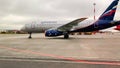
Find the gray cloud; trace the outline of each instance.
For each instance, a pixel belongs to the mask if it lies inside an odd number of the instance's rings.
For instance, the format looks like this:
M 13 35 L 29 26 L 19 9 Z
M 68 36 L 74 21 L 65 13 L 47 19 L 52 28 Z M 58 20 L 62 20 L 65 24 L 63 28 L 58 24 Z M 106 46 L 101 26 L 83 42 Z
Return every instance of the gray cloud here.
M 113 1 L 111 0 L 101 0 L 103 1 L 99 0 L 0 0 L 0 23 L 4 25 L 6 24 L 13 25 L 11 24 L 16 25 L 14 24 L 19 25 L 23 25 L 28 22 L 32 22 L 33 20 L 37 20 L 41 19 L 48 20 L 65 19 L 69 18 L 72 19 L 83 17 L 92 17 L 93 15 L 93 3 L 95 2 L 97 3 L 96 8 L 96 10 L 97 8 L 96 13 L 97 18 L 105 9 L 110 3 L 111 2 Z M 117 13 L 116 17 L 117 17 L 118 19 L 120 12 L 118 12 Z M 119 8 L 118 6 L 118 11 L 119 11 L 120 6 Z

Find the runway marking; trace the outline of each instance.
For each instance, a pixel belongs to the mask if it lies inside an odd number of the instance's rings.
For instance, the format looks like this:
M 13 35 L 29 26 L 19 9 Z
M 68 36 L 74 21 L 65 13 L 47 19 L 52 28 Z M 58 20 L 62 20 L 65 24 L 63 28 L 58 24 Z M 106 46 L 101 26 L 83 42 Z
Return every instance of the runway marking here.
M 92 64 L 105 65 L 119 65 L 120 67 L 120 62 L 116 62 L 110 61 L 112 62 L 108 61 L 92 61 L 84 60 L 80 60 L 70 57 L 59 56 L 50 54 L 46 54 L 42 53 L 29 50 L 23 50 L 15 48 L 8 47 L 4 46 L 0 46 L 0 48 L 9 49 L 7 50 L 18 52 L 24 53 L 28 53 L 41 56 L 49 57 L 61 59 L 69 61 L 77 62 L 81 63 Z

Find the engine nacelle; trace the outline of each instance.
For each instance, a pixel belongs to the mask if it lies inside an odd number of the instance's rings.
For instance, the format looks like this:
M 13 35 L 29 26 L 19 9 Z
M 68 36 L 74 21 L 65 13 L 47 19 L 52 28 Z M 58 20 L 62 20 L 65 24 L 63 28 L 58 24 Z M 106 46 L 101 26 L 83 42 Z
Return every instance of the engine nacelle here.
M 58 36 L 63 35 L 63 32 L 59 31 L 55 29 L 50 29 L 46 31 L 45 32 L 45 36 L 50 37 L 54 36 Z

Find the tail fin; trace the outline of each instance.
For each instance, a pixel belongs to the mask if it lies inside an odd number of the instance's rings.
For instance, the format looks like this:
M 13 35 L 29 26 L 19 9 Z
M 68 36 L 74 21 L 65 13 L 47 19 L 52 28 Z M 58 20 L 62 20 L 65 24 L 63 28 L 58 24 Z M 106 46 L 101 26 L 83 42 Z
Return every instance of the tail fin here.
M 99 20 L 113 20 L 115 15 L 118 3 L 119 0 L 114 0 L 110 5 L 105 11 L 99 18 Z

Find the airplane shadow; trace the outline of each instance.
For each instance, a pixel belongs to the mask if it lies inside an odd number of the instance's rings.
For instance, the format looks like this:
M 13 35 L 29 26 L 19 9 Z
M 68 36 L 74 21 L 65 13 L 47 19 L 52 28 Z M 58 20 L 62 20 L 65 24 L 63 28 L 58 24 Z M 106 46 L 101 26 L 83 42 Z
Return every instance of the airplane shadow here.
M 38 37 L 34 37 L 30 39 L 29 38 L 23 38 L 25 39 L 29 39 L 29 40 L 36 39 L 41 39 L 48 40 L 46 39 L 51 40 L 57 39 L 60 40 L 58 39 L 63 40 L 67 40 L 78 39 L 82 39 L 80 38 L 71 37 L 67 39 L 65 39 L 62 37 L 40 37 L 36 38 Z

